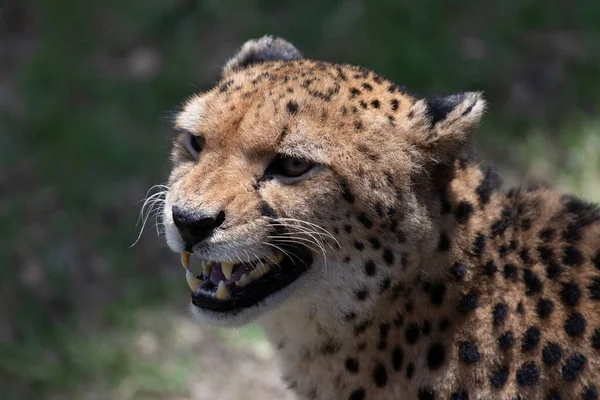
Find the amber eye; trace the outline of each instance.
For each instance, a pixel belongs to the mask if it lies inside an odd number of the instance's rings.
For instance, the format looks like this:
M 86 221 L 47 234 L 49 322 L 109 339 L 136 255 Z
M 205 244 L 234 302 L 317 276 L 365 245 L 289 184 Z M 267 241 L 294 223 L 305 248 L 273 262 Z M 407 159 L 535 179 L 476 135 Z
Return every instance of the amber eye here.
M 266 172 L 271 175 L 278 175 L 286 177 L 297 177 L 302 175 L 308 172 L 314 165 L 314 163 L 310 161 L 298 158 L 292 157 L 287 157 L 283 156 L 276 159 L 271 163 Z
M 186 134 L 185 143 L 186 149 L 193 157 L 197 159 L 204 146 L 204 138 L 200 136 L 196 136 L 191 134 Z

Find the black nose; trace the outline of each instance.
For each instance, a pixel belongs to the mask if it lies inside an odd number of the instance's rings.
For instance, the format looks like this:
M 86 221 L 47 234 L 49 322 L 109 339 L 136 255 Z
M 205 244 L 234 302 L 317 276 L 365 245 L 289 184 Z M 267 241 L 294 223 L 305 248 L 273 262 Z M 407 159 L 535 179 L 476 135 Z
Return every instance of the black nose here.
M 225 213 L 222 211 L 212 214 L 203 211 L 193 210 L 187 210 L 178 206 L 172 206 L 172 215 L 174 223 L 182 236 L 186 246 L 186 250 L 190 250 L 196 244 L 202 241 L 211 235 L 215 229 L 221 225 L 225 219 Z

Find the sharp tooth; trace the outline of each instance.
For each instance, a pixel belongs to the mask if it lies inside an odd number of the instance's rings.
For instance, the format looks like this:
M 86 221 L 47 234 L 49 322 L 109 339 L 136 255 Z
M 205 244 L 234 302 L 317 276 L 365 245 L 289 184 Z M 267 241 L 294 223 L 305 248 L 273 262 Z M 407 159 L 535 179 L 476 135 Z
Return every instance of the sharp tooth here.
M 190 289 L 194 292 L 199 288 L 202 282 L 196 278 L 192 272 L 188 269 L 186 269 L 185 276 L 186 276 L 186 280 Z
M 260 277 L 264 275 L 265 271 L 261 268 L 257 268 L 257 269 L 252 270 L 249 274 L 252 279 L 255 280 L 259 279 Z
M 284 253 L 282 252 L 280 252 L 275 255 L 275 257 L 276 263 L 279 264 L 284 258 Z
M 229 298 L 229 293 L 227 289 L 223 280 L 221 280 L 218 285 L 218 287 L 216 293 L 216 298 L 219 300 L 225 300 Z
M 214 263 L 209 261 L 205 261 L 207 262 L 202 262 L 202 271 L 204 276 L 207 277 L 210 275 Z
M 223 273 L 227 280 L 231 278 L 234 265 L 235 264 L 224 262 L 221 265 Z
M 242 274 L 238 281 L 236 281 L 236 285 L 239 287 L 243 287 L 247 285 L 248 284 L 250 279 L 246 273 Z
M 181 255 L 181 261 L 182 265 L 186 270 L 189 269 L 190 261 L 190 255 L 192 255 L 188 252 L 181 252 L 180 257 Z

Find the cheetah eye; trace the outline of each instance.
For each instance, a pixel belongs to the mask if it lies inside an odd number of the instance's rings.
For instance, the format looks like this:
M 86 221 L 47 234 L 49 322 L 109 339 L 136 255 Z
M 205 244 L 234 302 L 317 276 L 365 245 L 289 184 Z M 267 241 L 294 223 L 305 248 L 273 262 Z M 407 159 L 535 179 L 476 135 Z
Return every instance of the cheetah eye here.
M 277 175 L 285 177 L 298 177 L 306 173 L 313 168 L 315 164 L 313 162 L 303 159 L 294 157 L 280 156 L 271 162 L 271 163 L 267 169 L 267 174 L 272 175 Z
M 190 154 L 193 158 L 198 159 L 199 155 L 203 148 L 205 142 L 204 138 L 200 136 L 196 136 L 188 133 L 184 143 L 186 149 Z

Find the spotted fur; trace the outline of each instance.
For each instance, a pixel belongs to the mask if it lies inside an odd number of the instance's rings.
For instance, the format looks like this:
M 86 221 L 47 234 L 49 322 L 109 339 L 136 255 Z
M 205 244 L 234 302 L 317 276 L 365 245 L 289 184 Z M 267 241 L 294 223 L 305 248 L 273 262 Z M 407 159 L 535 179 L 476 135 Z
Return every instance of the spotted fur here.
M 271 308 L 232 322 L 236 324 L 257 318 L 276 347 L 285 383 L 302 399 L 599 399 L 600 384 L 600 213 L 596 206 L 549 188 L 503 190 L 497 173 L 472 158 L 469 142 L 486 106 L 479 93 L 466 93 L 442 98 L 422 99 L 367 69 L 303 59 L 297 49 L 281 39 L 265 38 L 247 43 L 227 65 L 221 81 L 211 91 L 191 97 L 176 120 L 176 128 L 206 137 L 206 147 L 198 163 L 186 158 L 180 144 L 176 144 L 167 206 L 182 202 L 191 207 L 224 209 L 227 216 L 223 231 L 206 254 L 223 256 L 253 246 L 266 230 L 260 211 L 266 203 L 271 213 L 316 223 L 334 234 L 340 245 L 327 252 L 327 262 L 316 252 L 313 267 L 289 295 Z M 323 168 L 302 180 L 286 184 L 262 176 L 269 159 L 276 153 L 299 154 L 317 162 Z M 181 243 L 165 210 L 168 244 L 180 252 Z

